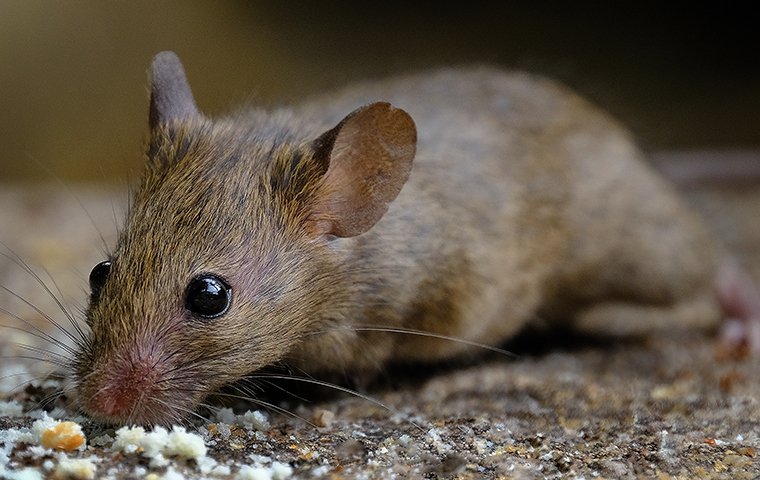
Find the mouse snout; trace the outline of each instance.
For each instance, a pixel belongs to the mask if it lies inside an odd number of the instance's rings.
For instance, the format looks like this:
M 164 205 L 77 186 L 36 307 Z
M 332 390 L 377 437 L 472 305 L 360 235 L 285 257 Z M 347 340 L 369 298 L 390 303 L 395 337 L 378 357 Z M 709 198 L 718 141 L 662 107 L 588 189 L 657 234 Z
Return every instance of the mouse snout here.
M 82 380 L 80 387 L 80 401 L 85 411 L 94 417 L 104 421 L 115 423 L 132 423 L 147 424 L 164 423 L 161 419 L 167 416 L 168 405 L 174 403 L 174 399 L 169 398 L 164 380 L 166 375 L 166 366 L 150 356 L 115 359 L 104 362 Z
M 135 410 L 141 399 L 149 398 L 155 382 L 155 373 L 151 367 L 142 362 L 133 364 L 119 372 L 115 372 L 107 376 L 101 387 L 88 401 L 90 408 L 105 416 L 114 417 L 125 417 Z

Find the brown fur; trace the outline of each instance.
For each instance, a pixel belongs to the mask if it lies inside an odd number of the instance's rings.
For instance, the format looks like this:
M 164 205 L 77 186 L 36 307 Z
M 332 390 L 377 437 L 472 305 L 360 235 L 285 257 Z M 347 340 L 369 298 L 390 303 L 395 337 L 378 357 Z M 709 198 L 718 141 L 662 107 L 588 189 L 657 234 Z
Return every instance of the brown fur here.
M 503 342 L 535 318 L 572 322 L 577 328 L 614 334 L 639 333 L 667 324 L 713 326 L 720 316 L 711 292 L 718 252 L 702 226 L 643 161 L 626 132 L 614 120 L 563 87 L 540 77 L 485 68 L 445 70 L 356 86 L 292 109 L 245 112 L 212 121 L 196 111 L 177 58 L 164 52 L 154 62 L 154 86 L 148 166 L 112 260 L 114 265 L 98 300 L 91 305 L 87 315 L 92 333 L 76 367 L 83 408 L 97 419 L 114 422 L 167 423 L 182 420 L 212 391 L 273 362 L 285 362 L 311 373 L 330 371 L 369 372 L 392 360 L 433 360 L 451 357 L 469 348 L 464 344 L 411 335 L 355 331 L 350 327 L 377 326 L 410 328 L 488 344 Z M 189 280 L 202 271 L 221 275 L 233 288 L 233 304 L 228 314 L 212 320 L 197 319 L 184 310 L 183 295 Z M 346 114 L 378 99 L 390 102 L 410 114 L 378 102 Z

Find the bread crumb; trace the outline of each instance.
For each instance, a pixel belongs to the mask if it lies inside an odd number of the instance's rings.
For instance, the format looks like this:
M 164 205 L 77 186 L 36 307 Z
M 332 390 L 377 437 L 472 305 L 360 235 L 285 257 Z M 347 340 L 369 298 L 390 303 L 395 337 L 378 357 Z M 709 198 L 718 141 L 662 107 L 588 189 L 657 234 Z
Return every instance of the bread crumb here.
M 274 462 L 271 468 L 272 472 L 272 480 L 284 480 L 292 476 L 293 470 L 291 466 L 287 464 L 279 462 Z
M 141 442 L 145 435 L 145 430 L 141 427 L 127 427 L 125 426 L 116 431 L 116 438 L 112 445 L 111 450 L 120 451 L 124 453 L 131 454 L 136 452 L 142 449 Z
M 88 459 L 77 459 L 61 458 L 54 472 L 55 478 L 62 479 L 78 479 L 87 480 L 95 478 L 95 474 L 96 466 Z
M 59 422 L 43 430 L 40 435 L 40 443 L 43 447 L 56 450 L 71 451 L 83 448 L 86 442 L 85 436 L 82 432 L 80 425 L 74 422 L 68 421 Z
M 268 418 L 263 412 L 257 410 L 252 412 L 247 410 L 242 416 L 241 422 L 243 426 L 249 428 L 253 428 L 257 430 L 262 431 L 266 430 L 270 428 L 270 424 Z
M 174 456 L 196 460 L 200 466 L 210 463 L 201 461 L 206 458 L 207 448 L 202 437 L 193 433 L 188 433 L 183 427 L 173 426 L 171 432 L 160 426 L 155 428 L 150 432 L 146 433 L 143 427 L 123 427 L 116 431 L 116 439 L 110 448 L 114 451 L 120 451 L 127 454 L 140 453 L 145 457 L 150 459 L 150 468 L 157 468 L 169 465 L 169 461 L 166 457 Z M 213 466 L 209 467 L 209 471 L 215 465 L 215 461 Z
M 37 470 L 33 468 L 26 468 L 21 470 L 15 471 L 8 471 L 4 469 L 4 467 L 0 466 L 0 478 L 12 480 L 43 480 L 44 478 L 43 474 Z
M 273 478 L 271 469 L 262 467 L 256 467 L 245 465 L 240 469 L 236 478 L 238 480 L 272 480 Z
M 175 426 L 169 435 L 164 454 L 167 455 L 175 455 L 180 457 L 197 459 L 205 456 L 207 451 L 204 441 L 199 435 L 186 432 L 185 428 Z

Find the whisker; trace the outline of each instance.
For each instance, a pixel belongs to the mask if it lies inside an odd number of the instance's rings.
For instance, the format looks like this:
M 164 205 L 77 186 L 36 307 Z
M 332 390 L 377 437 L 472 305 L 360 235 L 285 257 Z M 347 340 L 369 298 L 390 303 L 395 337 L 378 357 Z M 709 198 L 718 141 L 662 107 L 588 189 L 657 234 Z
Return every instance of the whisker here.
M 349 388 L 313 378 L 281 375 L 269 374 L 255 374 L 248 377 L 257 379 L 264 378 L 269 378 L 273 379 L 299 381 L 305 383 L 321 386 L 343 392 L 357 397 L 382 408 L 393 414 L 401 416 L 401 412 L 374 398 Z M 414 422 L 410 420 L 410 423 L 420 430 L 424 432 L 425 430 Z
M 30 345 L 24 344 L 15 344 L 20 348 L 34 353 L 38 353 L 49 356 L 49 358 L 54 358 L 58 361 L 63 363 L 64 362 L 68 363 L 73 362 L 71 358 L 65 355 L 54 352 L 49 351 L 42 348 Z
M 58 283 L 47 269 L 43 267 L 43 271 L 45 272 L 47 276 L 53 284 L 57 291 L 62 301 L 60 303 L 56 298 L 56 302 L 60 308 L 64 313 L 75 330 L 82 340 L 86 339 L 86 335 L 82 329 L 80 323 L 68 309 L 64 306 L 62 302 L 65 298 L 63 293 Z
M 44 409 L 48 405 L 56 401 L 56 400 L 65 394 L 61 391 L 57 390 L 52 392 L 41 399 L 34 404 L 29 410 Z
M 0 358 L 4 359 L 23 360 L 32 360 L 38 362 L 51 363 L 49 364 L 55 365 L 61 368 L 69 368 L 70 364 L 67 362 L 45 358 L 26 355 L 13 355 L 9 356 L 0 356 Z
M 16 391 L 23 387 L 25 387 L 31 384 L 31 382 L 38 381 L 42 382 L 47 379 L 50 375 L 50 373 L 46 374 L 42 377 L 30 374 L 32 372 L 25 372 L 6 376 L 4 376 L 9 378 L 12 376 L 21 376 L 25 374 L 31 377 L 26 381 L 17 384 L 11 388 L 11 392 Z
M 284 393 L 304 403 L 311 403 L 311 401 L 288 390 L 275 382 L 273 382 L 266 380 L 260 380 L 264 383 L 274 388 L 279 390 Z
M 205 422 L 209 420 L 193 410 L 177 405 L 172 405 L 164 400 L 158 399 L 154 399 L 159 403 L 165 406 L 168 410 L 173 412 L 180 411 L 185 412 L 185 413 L 196 417 Z M 182 419 L 178 416 L 175 416 L 174 421 L 181 423 Z
M 443 340 L 449 341 L 479 348 L 513 358 L 517 358 L 518 355 L 512 352 L 486 344 L 446 335 L 421 330 L 399 327 L 390 327 L 367 325 L 359 325 L 360 326 L 337 327 L 340 328 L 346 328 L 355 331 L 363 331 L 382 332 L 415 335 Z
M 18 316 L 0 307 L 0 312 L 7 314 L 13 318 L 22 322 L 29 327 L 34 329 L 37 332 L 30 331 L 18 326 L 2 324 L 0 324 L 0 327 L 20 331 L 58 347 L 73 355 L 77 352 L 66 344 L 58 339 L 50 335 Z
M 275 404 L 258 399 L 257 398 L 244 395 L 239 395 L 223 392 L 216 392 L 213 396 L 219 396 L 247 401 L 260 406 L 300 420 L 314 428 L 318 428 L 316 425 L 305 418 L 297 414 Z
M 0 284 L 0 288 L 16 298 L 31 308 L 40 315 L 48 321 L 66 336 L 76 344 L 80 345 L 78 339 L 70 332 L 64 328 L 49 315 L 44 312 L 38 307 L 33 304 L 15 292 L 8 288 Z

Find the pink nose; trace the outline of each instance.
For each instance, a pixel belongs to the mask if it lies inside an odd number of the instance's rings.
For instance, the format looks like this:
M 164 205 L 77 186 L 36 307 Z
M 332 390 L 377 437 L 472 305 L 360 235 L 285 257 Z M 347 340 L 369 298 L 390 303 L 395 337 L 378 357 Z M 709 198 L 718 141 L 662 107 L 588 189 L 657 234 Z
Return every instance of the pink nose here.
M 93 376 L 88 379 L 88 385 L 84 385 L 82 392 L 85 397 L 83 401 L 86 410 L 95 417 L 100 417 L 104 419 L 115 419 L 126 420 L 136 415 L 140 409 L 140 402 L 149 399 L 154 388 L 156 373 L 152 366 L 146 362 L 141 362 L 114 369 L 101 375 Z M 92 392 L 87 398 L 86 394 L 88 390 Z

